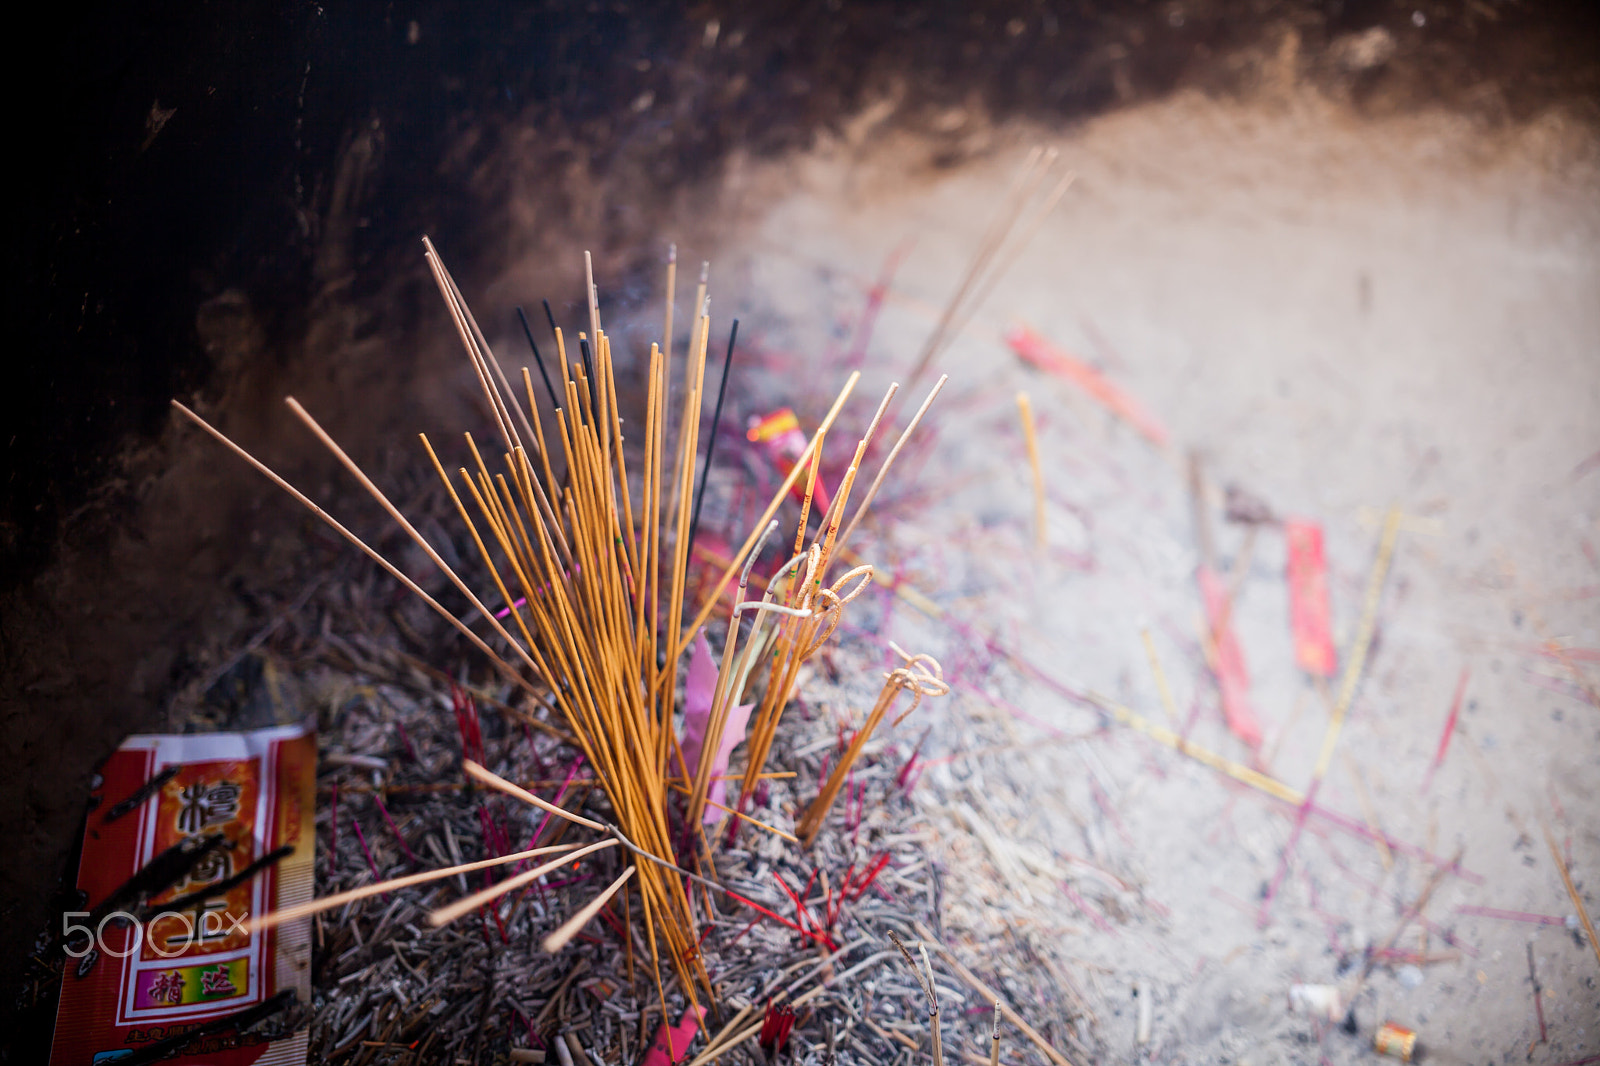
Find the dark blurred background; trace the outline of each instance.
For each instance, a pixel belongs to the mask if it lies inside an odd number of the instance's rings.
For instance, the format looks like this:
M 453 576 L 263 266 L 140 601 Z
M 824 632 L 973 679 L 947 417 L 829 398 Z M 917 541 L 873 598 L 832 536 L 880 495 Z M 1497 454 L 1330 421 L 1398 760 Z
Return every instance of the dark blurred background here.
M 1594 4 L 1327 2 L 998 3 L 546 4 L 410 3 L 335 5 L 216 0 L 204 3 L 46 5 L 10 67 L 18 190 L 7 253 L 8 347 L 0 486 L 0 734 L 6 769 L 0 800 L 8 837 L 0 895 L 0 956 L 7 1000 L 70 864 L 92 767 L 130 731 L 158 721 L 166 696 L 197 671 L 186 650 L 222 600 L 293 580 L 292 569 L 240 542 L 200 545 L 201 530 L 266 520 L 249 509 L 261 486 L 184 465 L 169 436 L 169 397 L 197 397 L 260 443 L 271 434 L 259 410 L 291 385 L 333 393 L 352 382 L 383 381 L 352 431 L 357 449 L 383 431 L 410 384 L 404 355 L 383 367 L 319 368 L 330 352 L 399 350 L 436 315 L 416 242 L 431 233 L 466 286 L 581 230 L 623 285 L 660 251 L 639 245 L 654 211 L 715 181 L 730 151 L 767 155 L 803 146 L 878 95 L 900 95 L 895 121 L 939 134 L 938 116 L 954 106 L 1063 124 L 1182 89 L 1249 95 L 1287 61 L 1295 77 L 1370 114 L 1428 106 L 1455 109 L 1485 124 L 1512 123 L 1559 103 L 1594 118 L 1600 24 Z M 950 162 L 970 148 L 951 135 Z

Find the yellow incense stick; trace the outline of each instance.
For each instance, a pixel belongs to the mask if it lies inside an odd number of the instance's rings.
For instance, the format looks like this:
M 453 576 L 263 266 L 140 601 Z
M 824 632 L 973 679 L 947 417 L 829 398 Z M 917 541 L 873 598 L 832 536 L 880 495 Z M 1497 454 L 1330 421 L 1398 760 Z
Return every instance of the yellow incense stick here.
M 1048 540 L 1046 498 L 1046 492 L 1030 399 L 1027 392 L 1021 390 L 1015 395 L 1032 472 L 1035 509 L 1035 537 L 1037 546 L 1042 549 L 1047 546 Z

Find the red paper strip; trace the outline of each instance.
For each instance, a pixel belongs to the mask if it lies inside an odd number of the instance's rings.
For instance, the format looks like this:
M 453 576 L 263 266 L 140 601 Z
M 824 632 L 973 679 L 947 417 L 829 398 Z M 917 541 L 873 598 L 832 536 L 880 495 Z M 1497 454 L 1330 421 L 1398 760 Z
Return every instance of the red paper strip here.
M 1231 623 L 1231 603 L 1224 583 L 1208 565 L 1199 568 L 1199 580 L 1208 626 L 1213 636 L 1215 651 L 1215 672 L 1226 722 L 1230 730 L 1253 750 L 1262 743 L 1262 732 L 1249 698 L 1249 680 L 1242 653 Z
M 1454 910 L 1458 914 L 1545 925 L 1565 925 L 1565 919 L 1561 917 L 1541 915 L 1532 913 L 1471 905 L 1461 905 Z
M 1016 327 L 1006 332 L 1005 341 L 1019 357 L 1041 369 L 1061 377 L 1072 383 L 1113 414 L 1125 421 L 1157 446 L 1165 446 L 1168 440 L 1167 432 L 1157 419 L 1130 395 L 1114 384 L 1096 369 L 1055 347 L 1026 327 Z
M 1287 577 L 1290 595 L 1290 618 L 1297 663 L 1307 674 L 1330 679 L 1336 670 L 1336 653 L 1332 639 L 1323 532 L 1320 524 L 1303 520 L 1285 520 L 1284 529 L 1288 546 Z
M 1420 792 L 1426 792 L 1434 774 L 1441 766 L 1446 756 L 1449 744 L 1453 735 L 1470 675 L 1469 667 L 1464 666 L 1462 670 L 1435 756 L 1424 777 Z
M 678 1026 L 670 1027 L 664 1021 L 658 1030 L 655 1040 L 641 1061 L 640 1066 L 667 1066 L 684 1061 L 688 1058 L 686 1051 L 697 1033 L 705 1011 L 705 1007 L 692 1007 L 685 1010 Z

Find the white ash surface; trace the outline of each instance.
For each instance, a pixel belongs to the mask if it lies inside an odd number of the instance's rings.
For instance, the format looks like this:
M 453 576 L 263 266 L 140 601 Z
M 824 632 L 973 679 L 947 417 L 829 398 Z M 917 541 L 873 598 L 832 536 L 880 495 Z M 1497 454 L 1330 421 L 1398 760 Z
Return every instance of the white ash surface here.
M 1461 849 L 1468 877 L 1446 876 L 1395 950 L 1439 958 L 1424 965 L 1379 964 L 1354 1001 L 1357 1036 L 1289 1012 L 1290 985 L 1350 982 L 1366 949 L 1385 945 L 1435 867 L 1313 817 L 1262 929 L 1257 918 L 1293 825 L 1292 809 L 1066 699 L 879 589 L 859 605 L 853 655 L 876 668 L 881 638 L 940 657 L 957 690 L 887 735 L 908 746 L 930 722 L 932 766 L 915 793 L 946 868 L 946 928 L 1009 967 L 1057 967 L 1093 1007 L 1096 1061 L 1358 1062 L 1370 1058 L 1372 1031 L 1386 1019 L 1416 1029 L 1435 1062 L 1573 1062 L 1600 1048 L 1600 962 L 1572 929 L 1458 913 L 1460 906 L 1574 915 L 1539 824 L 1550 825 L 1591 912 L 1600 910 L 1600 713 L 1585 690 L 1600 682 L 1592 655 L 1568 666 L 1540 650 L 1549 639 L 1576 650 L 1600 646 L 1600 471 L 1583 465 L 1600 444 L 1600 175 L 1592 132 L 1555 114 L 1492 133 L 1442 113 L 1366 121 L 1313 97 L 1268 104 L 1179 99 L 1116 113 L 1067 132 L 1004 128 L 970 161 L 939 169 L 928 143 L 860 128 L 801 157 L 733 171 L 725 193 L 734 227 L 716 256 L 720 308 L 740 307 L 755 398 L 814 414 L 842 381 L 849 327 L 887 255 L 913 238 L 876 327 L 853 408 L 862 422 L 890 380 L 904 376 L 1031 143 L 1052 143 L 1079 179 L 939 366 L 952 380 L 932 417 L 938 444 L 914 478 L 904 469 L 855 549 L 1048 673 L 1168 725 L 1139 634 L 1150 628 L 1183 717 L 1199 702 L 1192 741 L 1242 762 L 1249 753 L 1226 732 L 1200 648 L 1195 536 L 1182 453 L 1199 449 L 1216 495 L 1209 510 L 1224 574 L 1238 563 L 1246 534 L 1222 521 L 1221 486 L 1237 483 L 1283 514 L 1320 520 L 1326 531 L 1334 630 L 1343 668 L 1388 505 L 1409 515 L 1385 588 L 1371 657 L 1317 803 L 1363 826 L 1370 816 L 1390 837 L 1444 858 Z M 1235 614 L 1271 775 L 1298 790 L 1309 785 L 1329 708 L 1293 664 L 1281 532 L 1262 529 L 1244 563 Z M 1169 428 L 1175 448 L 1161 453 L 1066 383 L 1025 366 L 1001 342 L 1003 329 L 1024 322 L 1140 398 Z M 1028 389 L 1040 424 L 1050 502 L 1048 550 L 1033 549 L 1031 485 L 1013 397 Z M 1471 677 L 1446 762 L 1421 792 L 1462 669 Z M 1153 999 L 1151 1041 L 1137 1049 L 1135 984 Z M 1549 1041 L 1539 1040 L 1526 955 L 1532 942 Z M 931 375 L 896 401 L 895 433 L 931 383 Z M 1024 961 L 1012 934 L 1046 945 L 1049 963 Z

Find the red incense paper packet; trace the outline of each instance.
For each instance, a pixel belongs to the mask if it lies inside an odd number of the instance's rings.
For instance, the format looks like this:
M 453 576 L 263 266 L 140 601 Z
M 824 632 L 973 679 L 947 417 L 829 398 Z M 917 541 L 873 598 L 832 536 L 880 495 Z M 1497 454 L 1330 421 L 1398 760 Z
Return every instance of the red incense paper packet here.
M 769 459 L 781 475 L 786 477 L 804 452 L 808 439 L 800 429 L 798 419 L 792 409 L 785 407 L 776 410 L 763 417 L 752 416 L 749 420 L 746 437 L 749 441 L 762 445 Z M 813 506 L 817 519 L 826 514 L 830 503 L 830 495 L 819 472 L 813 495 Z M 803 473 L 790 490 L 795 502 L 804 502 L 805 478 Z
M 1289 519 L 1283 523 L 1288 546 L 1287 580 L 1289 584 L 1291 625 L 1297 663 L 1308 674 L 1331 679 L 1336 669 L 1336 654 L 1331 634 L 1330 611 L 1323 534 L 1320 524 L 1304 520 Z
M 86 897 L 84 910 L 63 916 L 68 952 L 51 1058 L 52 1066 L 77 1066 L 108 1061 L 211 1021 L 260 1004 L 291 987 L 310 1002 L 310 926 L 308 918 L 253 935 L 245 929 L 251 917 L 313 897 L 315 738 L 304 725 L 237 733 L 129 737 L 104 764 L 98 804 L 88 817 L 77 884 Z M 145 920 L 88 922 L 88 911 L 107 899 L 156 856 L 187 838 L 222 833 L 229 842 L 206 856 L 180 882 L 152 897 Z M 202 1038 L 182 1054 L 164 1062 L 216 1066 L 304 1066 L 308 1035 L 303 1031 L 270 1044 L 257 1034 L 220 1033 Z M 295 850 L 243 884 L 177 912 L 160 906 L 227 879 L 268 853 L 287 844 Z M 118 804 L 169 766 L 178 768 L 145 802 L 115 818 L 107 818 Z

